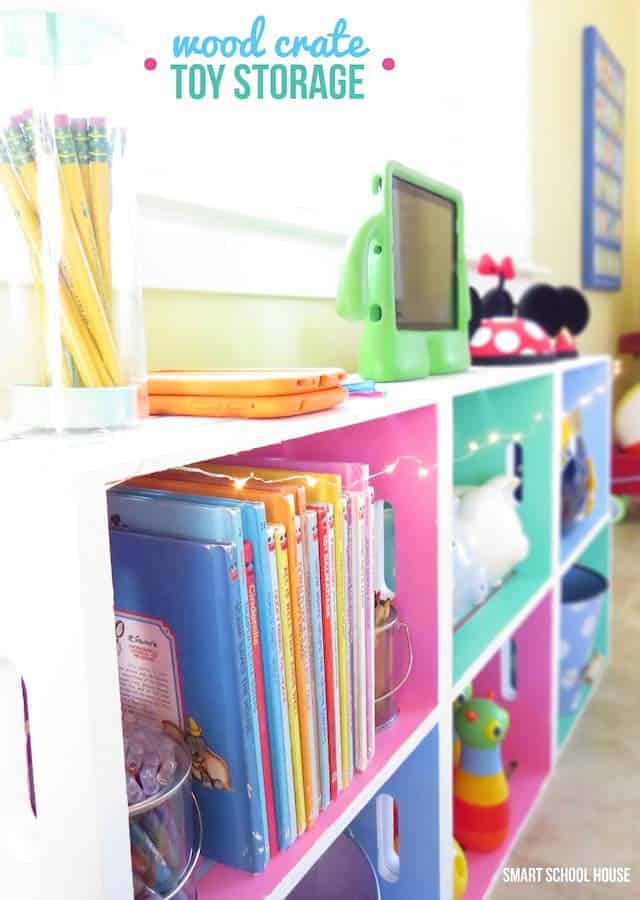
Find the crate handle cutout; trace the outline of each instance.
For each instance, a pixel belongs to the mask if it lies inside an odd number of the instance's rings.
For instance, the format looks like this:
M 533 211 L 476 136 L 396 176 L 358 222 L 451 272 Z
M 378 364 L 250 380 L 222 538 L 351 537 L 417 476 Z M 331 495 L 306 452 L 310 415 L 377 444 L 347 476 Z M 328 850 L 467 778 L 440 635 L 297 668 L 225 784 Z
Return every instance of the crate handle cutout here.
M 377 796 L 376 803 L 377 844 L 377 866 L 380 877 L 388 883 L 395 883 L 399 880 L 400 872 L 399 833 L 399 808 L 396 800 L 390 794 L 384 793 Z
M 0 806 L 0 832 L 5 843 L 10 845 L 15 856 L 27 863 L 33 858 L 36 822 L 34 813 L 31 787 L 32 783 L 28 761 L 26 722 L 26 692 L 23 688 L 23 682 L 16 668 L 11 661 L 0 657 L 0 733 L 3 737 L 3 748 L 0 754 L 0 788 L 2 799 Z
M 524 496 L 524 448 L 522 443 L 517 440 L 512 440 L 506 444 L 506 474 L 515 477 L 519 479 L 519 485 L 514 491 L 514 497 L 518 503 L 522 503 Z
M 500 667 L 501 695 L 504 700 L 512 702 L 516 699 L 518 694 L 517 651 L 516 639 L 512 638 L 503 644 L 500 650 Z
M 387 501 L 377 499 L 374 503 L 374 591 L 381 599 L 394 598 L 396 584 L 395 523 L 393 506 Z

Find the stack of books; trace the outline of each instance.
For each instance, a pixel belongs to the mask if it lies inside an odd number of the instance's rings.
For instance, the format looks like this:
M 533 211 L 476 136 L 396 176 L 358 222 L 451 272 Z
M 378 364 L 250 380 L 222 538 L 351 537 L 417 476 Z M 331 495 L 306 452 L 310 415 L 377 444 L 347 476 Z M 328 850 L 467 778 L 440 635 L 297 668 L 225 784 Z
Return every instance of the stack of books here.
M 217 461 L 140 478 L 108 492 L 121 692 L 124 709 L 162 723 L 166 731 L 184 739 L 192 752 L 196 792 L 204 817 L 204 852 L 209 858 L 252 872 L 263 871 L 271 857 L 289 847 L 350 784 L 355 772 L 367 769 L 375 750 L 374 675 L 374 562 L 374 499 L 367 465 L 252 457 L 250 466 Z

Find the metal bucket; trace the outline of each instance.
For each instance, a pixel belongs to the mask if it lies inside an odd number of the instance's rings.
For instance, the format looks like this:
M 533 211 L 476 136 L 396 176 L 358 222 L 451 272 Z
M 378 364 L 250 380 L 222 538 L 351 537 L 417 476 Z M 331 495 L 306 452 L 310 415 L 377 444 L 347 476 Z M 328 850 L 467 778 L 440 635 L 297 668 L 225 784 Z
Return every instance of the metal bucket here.
M 397 610 L 390 605 L 388 617 L 376 627 L 375 636 L 375 717 L 376 729 L 380 730 L 391 725 L 398 715 L 398 709 L 396 697 L 397 693 L 409 679 L 413 664 L 413 650 L 408 625 L 400 621 Z M 405 638 L 407 654 L 407 665 L 404 673 L 395 685 L 397 662 L 397 642 L 401 634 Z
M 197 891 L 193 876 L 202 848 L 202 820 L 197 801 L 191 790 L 191 758 L 186 748 L 176 742 L 176 759 L 178 767 L 173 780 L 164 791 L 129 806 L 129 820 L 135 900 L 197 900 Z
M 378 878 L 370 859 L 365 851 L 348 830 L 338 837 L 289 896 L 290 900 L 380 900 L 381 895 Z
M 562 717 L 576 712 L 579 706 L 585 679 L 585 670 L 593 656 L 596 638 L 596 631 L 605 595 L 608 589 L 608 581 L 602 574 L 583 566 L 577 564 L 569 570 L 562 580 L 561 632 L 560 655 L 559 713 Z

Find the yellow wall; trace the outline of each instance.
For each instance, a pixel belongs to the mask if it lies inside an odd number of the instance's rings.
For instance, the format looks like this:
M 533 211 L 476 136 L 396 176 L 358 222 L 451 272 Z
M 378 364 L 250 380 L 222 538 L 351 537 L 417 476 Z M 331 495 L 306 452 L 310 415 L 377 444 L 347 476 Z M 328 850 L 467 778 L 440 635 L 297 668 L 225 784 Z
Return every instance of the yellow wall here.
M 288 367 L 334 365 L 356 372 L 359 326 L 337 318 L 335 300 L 228 296 L 217 294 L 186 293 L 178 294 L 161 291 L 146 291 L 144 296 L 149 368 L 213 368 Z
M 640 41 L 640 4 L 635 0 L 533 0 L 533 99 L 532 114 L 533 260 L 550 268 L 554 282 L 579 285 L 581 276 L 581 218 L 582 28 L 594 24 L 625 67 L 626 83 L 624 233 L 624 276 L 622 292 L 588 292 L 592 320 L 580 343 L 583 351 L 616 353 L 617 336 L 625 330 L 640 329 L 640 306 L 636 292 L 640 284 L 640 238 L 639 191 L 640 165 L 637 158 L 640 147 L 640 100 L 638 94 L 640 66 L 636 59 Z

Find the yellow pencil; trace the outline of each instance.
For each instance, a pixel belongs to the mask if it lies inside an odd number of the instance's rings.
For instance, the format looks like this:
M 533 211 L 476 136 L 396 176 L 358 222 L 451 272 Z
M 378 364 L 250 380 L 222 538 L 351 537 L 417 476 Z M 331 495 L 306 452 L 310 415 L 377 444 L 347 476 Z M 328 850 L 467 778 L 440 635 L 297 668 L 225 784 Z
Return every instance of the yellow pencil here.
M 89 170 L 89 138 L 87 128 L 87 118 L 72 118 L 70 121 L 70 126 L 77 158 L 77 160 L 84 187 L 85 196 L 90 208 L 90 200 L 91 192 Z
M 19 177 L 23 187 L 32 206 L 37 209 L 37 169 L 32 147 L 30 149 L 20 124 L 20 117 L 16 116 L 12 118 L 10 126 L 5 131 L 5 137 L 11 161 Z
M 105 311 L 102 297 L 83 244 L 74 213 L 83 194 L 82 182 L 75 158 L 75 151 L 66 116 L 56 116 L 56 142 L 63 138 L 57 149 L 61 160 L 61 184 L 60 197 L 63 226 L 63 259 L 61 266 L 65 280 L 78 303 L 84 319 L 95 342 L 107 370 L 112 384 L 120 384 L 122 380 L 121 368 L 115 343 Z M 80 209 L 79 216 L 88 226 L 88 221 Z M 97 255 L 93 260 L 94 266 L 98 265 Z M 85 235 L 90 233 L 90 229 L 84 229 Z M 57 132 L 66 130 L 66 134 L 61 135 Z
M 106 121 L 103 117 L 94 117 L 89 120 L 88 137 L 90 196 L 90 207 L 108 306 L 111 302 L 112 280 L 110 221 L 112 200 L 111 187 L 111 172 L 109 143 L 107 138 Z
M 56 115 L 54 120 L 55 130 L 55 139 L 58 156 L 61 186 L 61 193 L 66 192 L 76 228 L 80 237 L 85 256 L 97 289 L 104 303 L 103 280 L 88 200 L 86 193 L 68 116 L 64 115 Z M 67 204 L 63 200 L 63 207 Z
M 88 386 L 97 386 L 112 383 L 87 330 L 66 284 L 60 275 L 59 282 L 62 309 L 61 324 L 64 342 L 71 352 L 74 362 L 83 381 Z M 9 156 L 3 141 L 0 140 L 0 179 L 7 193 L 13 210 L 21 226 L 30 254 L 36 293 L 39 299 L 43 324 L 46 320 L 46 310 L 45 297 L 40 267 L 41 236 L 39 219 L 24 190 L 16 173 L 9 162 Z

